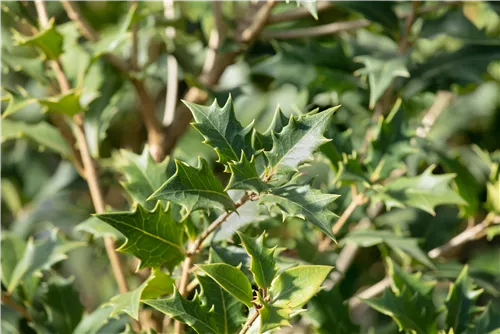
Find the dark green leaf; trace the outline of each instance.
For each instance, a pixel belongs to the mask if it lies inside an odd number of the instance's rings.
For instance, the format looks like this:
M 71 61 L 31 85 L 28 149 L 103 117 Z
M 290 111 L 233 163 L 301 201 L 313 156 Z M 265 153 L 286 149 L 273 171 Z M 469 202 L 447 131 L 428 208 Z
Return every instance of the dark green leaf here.
M 272 132 L 278 133 L 281 132 L 284 127 L 288 124 L 289 120 L 282 112 L 279 107 L 276 110 L 272 120 L 268 128 L 264 133 L 260 133 L 254 129 L 252 140 L 253 145 L 256 150 L 260 150 L 262 149 L 266 151 L 270 151 L 273 146 Z
M 185 208 L 188 214 L 193 211 L 201 209 L 208 210 L 215 208 L 222 210 L 230 210 L 234 208 L 233 202 L 213 173 L 207 162 L 203 159 L 199 158 L 198 168 L 192 167 L 185 163 L 175 160 L 176 168 L 176 173 L 169 179 L 157 190 L 149 198 L 154 199 L 171 201 Z
M 219 263 L 215 264 L 210 264 L 198 265 L 197 267 L 207 274 L 225 290 L 250 308 L 252 307 L 252 302 L 253 294 L 251 285 L 244 273 L 239 268 L 223 263 Z
M 243 151 L 248 157 L 253 155 L 251 144 L 251 136 L 253 124 L 249 124 L 245 129 L 236 118 L 234 113 L 232 100 L 230 96 L 225 105 L 221 108 L 215 100 L 211 106 L 207 107 L 183 101 L 191 111 L 195 120 L 194 127 L 202 134 L 205 139 L 204 143 L 213 147 L 219 156 L 219 162 L 227 166 L 230 161 L 239 161 Z
M 251 265 L 250 269 L 254 277 L 256 283 L 260 288 L 265 289 L 269 287 L 277 272 L 276 263 L 274 259 L 274 255 L 276 248 L 267 248 L 265 245 L 265 233 L 263 233 L 257 238 L 250 237 L 242 233 L 238 233 L 244 247 L 251 258 Z
M 259 193 L 267 190 L 268 186 L 263 182 L 261 178 L 257 172 L 254 156 L 253 155 L 250 161 L 249 161 L 243 151 L 242 156 L 239 161 L 232 161 L 228 163 L 231 172 L 231 176 L 226 189 L 239 189 L 246 190 L 255 191 Z
M 500 302 L 497 300 L 492 300 L 488 305 L 485 310 L 482 314 L 478 316 L 472 328 L 467 330 L 465 333 L 468 334 L 477 334 L 481 333 L 490 334 L 500 334 Z
M 297 119 L 291 115 L 288 125 L 283 128 L 281 132 L 277 133 L 272 132 L 273 142 L 273 149 L 264 153 L 269 161 L 269 174 L 284 173 L 295 171 L 297 166 L 309 160 L 312 160 L 312 153 L 322 144 L 329 141 L 323 135 L 331 117 L 338 107 L 334 107 L 319 113 L 313 112 L 299 116 Z
M 125 253 L 129 253 L 138 257 L 141 261 L 140 268 L 149 267 L 158 267 L 162 265 L 172 268 L 184 259 L 185 253 L 183 242 L 184 232 L 184 226 L 173 219 L 172 215 L 172 211 L 170 207 L 165 211 L 159 202 L 153 211 L 149 211 L 138 204 L 134 212 L 114 212 L 95 215 L 100 219 L 114 227 L 128 239 L 118 250 Z
M 273 189 L 271 193 L 260 196 L 260 203 L 263 203 L 270 207 L 276 205 L 284 211 L 284 215 L 294 216 L 309 221 L 334 240 L 335 239 L 331 230 L 331 222 L 336 215 L 328 209 L 331 203 L 340 196 L 331 194 L 326 194 L 318 190 L 312 188 L 308 185 L 286 185 L 277 189 Z

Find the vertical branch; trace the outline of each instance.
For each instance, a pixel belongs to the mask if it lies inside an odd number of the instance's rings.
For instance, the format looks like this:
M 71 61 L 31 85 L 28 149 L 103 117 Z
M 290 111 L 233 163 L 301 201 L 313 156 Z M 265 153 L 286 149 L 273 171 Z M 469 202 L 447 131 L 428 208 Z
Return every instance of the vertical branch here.
M 98 214 L 104 212 L 104 202 L 94 162 L 90 154 L 89 148 L 85 136 L 83 124 L 83 116 L 81 113 L 74 116 L 75 130 L 75 135 L 77 143 L 79 147 L 85 173 L 90 192 L 91 198 L 95 209 Z M 114 242 L 110 237 L 105 237 L 105 246 L 108 257 L 110 260 L 115 278 L 121 292 L 128 292 L 127 284 L 119 258 L 115 250 Z M 49 62 L 56 76 L 61 92 L 66 93 L 72 88 L 64 72 L 60 61 L 58 59 Z M 47 27 L 49 23 L 47 12 L 43 0 L 36 0 L 35 5 L 40 21 L 42 27 Z
M 172 123 L 174 119 L 178 90 L 178 63 L 175 57 L 172 53 L 174 48 L 174 40 L 176 33 L 175 28 L 169 25 L 165 30 L 167 41 L 167 52 L 169 53 L 167 57 L 167 86 L 165 108 L 163 120 L 163 125 L 168 126 Z M 164 15 L 166 19 L 175 19 L 175 9 L 173 0 L 164 0 Z
M 130 60 L 130 67 L 134 70 L 138 70 L 138 34 L 137 36 L 138 28 L 137 23 L 133 23 L 131 28 L 132 32 L 132 42 Z M 138 1 L 132 1 L 131 6 L 132 7 L 137 7 L 138 5 Z

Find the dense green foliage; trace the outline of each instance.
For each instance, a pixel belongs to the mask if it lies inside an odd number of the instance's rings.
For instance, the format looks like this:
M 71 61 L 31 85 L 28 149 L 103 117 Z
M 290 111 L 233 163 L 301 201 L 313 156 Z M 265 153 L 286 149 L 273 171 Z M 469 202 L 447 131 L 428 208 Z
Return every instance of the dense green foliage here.
M 166 2 L 2 2 L 2 11 L 1 247 L 2 333 L 259 333 L 280 331 L 298 333 L 348 333 L 500 334 L 500 7 L 494 2 L 272 2 Z

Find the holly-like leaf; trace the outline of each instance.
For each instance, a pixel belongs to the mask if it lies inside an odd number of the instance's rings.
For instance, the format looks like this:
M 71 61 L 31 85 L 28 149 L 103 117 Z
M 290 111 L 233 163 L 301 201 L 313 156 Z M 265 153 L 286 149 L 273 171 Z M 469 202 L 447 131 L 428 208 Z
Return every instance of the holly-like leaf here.
M 374 196 L 376 198 L 382 200 L 390 210 L 393 207 L 413 207 L 421 209 L 435 216 L 434 208 L 439 205 L 446 204 L 466 205 L 467 203 L 454 191 L 450 187 L 450 183 L 456 175 L 452 174 L 435 175 L 432 172 L 436 166 L 433 165 L 428 168 L 420 175 L 413 177 L 401 177 L 388 184 Z
M 1 248 L 2 255 L 0 259 L 1 269 L 1 281 L 4 286 L 9 286 L 11 279 L 12 275 L 17 264 L 22 257 L 27 243 L 14 234 L 10 233 L 6 231 L 2 231 L 1 240 L 0 244 Z
M 169 179 L 156 191 L 151 195 L 149 199 L 167 200 L 180 205 L 185 208 L 188 214 L 193 211 L 201 209 L 208 210 L 215 208 L 222 210 L 230 210 L 234 208 L 234 204 L 222 185 L 216 178 L 206 160 L 199 158 L 198 168 L 192 167 L 185 163 L 175 160 L 176 168 L 176 173 Z
M 315 0 L 297 0 L 297 4 L 300 5 L 308 10 L 313 17 L 317 20 L 318 20 L 317 1 Z
M 7 106 L 1 115 L 2 119 L 12 115 L 19 111 L 23 110 L 26 107 L 34 103 L 36 103 L 36 99 L 29 97 L 25 94 L 23 90 L 21 90 L 21 94 L 17 93 L 13 91 L 9 92 L 6 96 L 2 96 L 1 101 L 9 101 Z
M 293 312 L 290 308 L 286 307 L 282 307 L 276 306 L 267 302 L 260 298 L 259 302 L 262 306 L 259 310 L 260 326 L 259 333 L 264 333 L 271 330 L 278 328 L 282 326 L 290 326 L 289 320 L 290 316 Z
M 214 310 L 208 306 L 202 305 L 198 294 L 196 294 L 193 300 L 189 301 L 183 298 L 176 288 L 173 295 L 173 297 L 166 299 L 143 300 L 144 303 L 152 307 L 176 320 L 180 321 L 188 325 L 198 333 L 203 334 L 219 334 L 218 322 L 215 316 Z
M 317 292 L 323 282 L 333 267 L 329 266 L 313 265 L 304 265 L 288 269 L 284 271 L 275 278 L 269 291 L 271 298 L 270 303 L 277 307 L 288 308 L 294 310 L 299 308 L 306 304 Z
M 47 111 L 72 116 L 84 110 L 83 109 L 80 103 L 80 96 L 81 92 L 73 90 L 69 92 L 64 94 L 49 97 L 41 99 L 38 99 L 38 103 L 45 107 Z
M 43 303 L 44 310 L 47 310 L 47 314 L 43 313 L 35 312 L 34 320 L 37 326 L 42 326 L 44 331 L 57 333 L 72 334 L 83 316 L 84 308 L 79 299 L 79 293 L 73 286 L 73 278 L 65 279 L 57 276 L 49 279 L 48 282 L 41 284 L 39 300 Z
M 345 236 L 340 243 L 343 245 L 349 242 L 353 243 L 360 247 L 371 247 L 379 244 L 384 243 L 392 249 L 396 251 L 403 251 L 423 264 L 431 268 L 435 268 L 433 264 L 429 259 L 426 254 L 422 251 L 418 245 L 418 240 L 414 238 L 399 236 L 387 231 L 365 230 L 355 230 Z
M 136 202 L 148 210 L 155 208 L 155 201 L 146 201 L 151 194 L 162 186 L 168 179 L 166 171 L 169 159 L 167 158 L 162 162 L 155 162 L 149 152 L 149 148 L 145 146 L 141 156 L 127 150 L 120 150 L 120 153 L 115 155 L 115 168 L 122 173 L 126 180 L 120 183 L 132 198 Z
M 245 320 L 242 312 L 243 310 L 243 304 L 237 299 L 221 287 L 218 283 L 208 276 L 199 276 L 198 274 L 197 278 L 200 284 L 201 288 L 200 298 L 206 306 L 213 307 L 213 313 L 218 329 L 219 333 L 236 333 L 241 327 Z
M 54 24 L 54 19 L 51 19 L 47 28 L 30 37 L 21 36 L 17 31 L 14 37 L 18 45 L 25 45 L 34 46 L 40 49 L 45 55 L 49 59 L 56 59 L 62 54 L 63 50 L 63 36 L 55 29 Z
M 331 230 L 331 222 L 336 215 L 327 208 L 339 195 L 327 194 L 312 188 L 308 185 L 295 185 L 293 184 L 280 187 L 267 194 L 261 195 L 260 199 L 260 203 L 264 203 L 268 206 L 277 205 L 284 213 L 284 215 L 294 216 L 306 220 L 310 222 L 335 241 L 334 235 Z
M 148 279 L 148 283 L 141 296 L 141 299 L 151 299 L 160 297 L 164 295 L 171 294 L 173 293 L 175 284 L 175 280 L 169 275 L 165 273 L 159 268 L 153 268 L 151 277 Z
M 476 288 L 468 274 L 468 267 L 466 265 L 456 280 L 450 287 L 446 302 L 447 311 L 446 322 L 448 328 L 453 328 L 454 333 L 458 334 L 465 332 L 468 328 L 475 313 L 481 309 L 476 306 L 476 300 L 484 290 Z
M 140 268 L 149 267 L 159 267 L 165 264 L 168 268 L 172 268 L 184 259 L 185 253 L 183 242 L 184 232 L 184 226 L 173 219 L 172 212 L 170 207 L 165 211 L 159 202 L 153 211 L 149 211 L 138 204 L 134 212 L 116 212 L 100 214 L 95 216 L 114 227 L 124 235 L 127 241 L 117 249 L 122 252 L 132 254 L 141 260 Z
M 123 239 L 123 235 L 116 229 L 110 225 L 104 222 L 96 217 L 89 217 L 89 218 L 75 227 L 75 231 L 82 232 L 86 232 L 92 234 L 95 238 L 99 238 L 110 237 L 116 240 L 120 240 Z
M 490 208 L 491 211 L 497 213 L 495 214 L 500 214 L 500 178 L 494 183 L 488 183 L 486 184 L 487 190 L 487 197 L 486 204 L 488 208 Z
M 70 158 L 72 154 L 71 148 L 59 132 L 55 127 L 45 122 L 41 122 L 34 124 L 30 124 L 22 122 L 9 120 L 10 119 L 3 119 L 1 123 L 1 142 L 18 138 L 25 137 L 39 144 L 42 149 L 46 147 L 66 157 Z
M 263 182 L 261 178 L 257 172 L 254 156 L 249 161 L 243 151 L 240 161 L 233 161 L 228 163 L 231 172 L 231 176 L 227 186 L 226 185 L 226 190 L 231 189 L 239 189 L 246 190 L 255 191 L 259 193 L 264 191 L 268 189 L 268 185 Z
M 242 233 L 238 233 L 244 247 L 251 258 L 251 264 L 250 269 L 254 277 L 256 283 L 260 288 L 265 289 L 269 287 L 277 272 L 276 263 L 274 259 L 274 255 L 276 248 L 267 248 L 265 245 L 265 233 L 263 233 L 257 238 L 250 237 Z
M 232 99 L 230 96 L 223 107 L 219 106 L 216 100 L 208 107 L 191 103 L 186 101 L 183 101 L 190 110 L 195 121 L 193 125 L 202 135 L 206 141 L 203 142 L 214 148 L 219 157 L 219 162 L 227 166 L 230 161 L 239 161 L 243 151 L 248 157 L 253 155 L 251 143 L 251 135 L 253 123 L 244 128 L 236 118 L 233 107 Z
M 378 311 L 391 317 L 398 324 L 400 331 L 404 330 L 408 332 L 422 333 L 437 333 L 436 320 L 439 313 L 434 305 L 432 297 L 432 290 L 435 283 L 422 281 L 423 280 L 408 274 L 404 274 L 401 269 L 391 262 L 390 266 L 390 270 L 393 281 L 392 289 L 385 290 L 381 298 L 366 299 L 362 300 L 368 305 Z
M 273 146 L 271 150 L 264 152 L 269 162 L 268 171 L 269 174 L 294 172 L 297 166 L 307 161 L 312 160 L 312 153 L 321 145 L 329 141 L 322 135 L 329 123 L 330 118 L 338 107 L 334 107 L 319 113 L 315 111 L 309 113 L 298 117 L 291 116 L 288 125 L 283 128 L 279 133 L 272 132 Z
M 355 58 L 356 62 L 364 63 L 364 68 L 358 70 L 353 74 L 358 75 L 367 76 L 370 89 L 370 99 L 369 104 L 370 110 L 374 108 L 376 103 L 389 86 L 395 77 L 402 77 L 409 78 L 410 74 L 407 69 L 405 63 L 405 58 L 380 59 L 370 56 L 359 56 Z
M 500 334 L 500 302 L 497 300 L 492 300 L 488 305 L 485 311 L 478 316 L 472 328 L 468 329 L 464 334 L 477 334 L 481 333 L 492 334 Z
M 225 290 L 250 308 L 252 307 L 252 300 L 253 296 L 252 287 L 246 276 L 239 268 L 223 263 L 219 263 L 215 264 L 210 264 L 198 265 L 197 267 L 203 271 Z
M 270 125 L 266 131 L 261 134 L 254 129 L 252 140 L 253 147 L 257 150 L 261 150 L 270 151 L 273 146 L 273 141 L 272 134 L 273 132 L 277 133 L 281 132 L 284 127 L 289 123 L 289 118 L 285 116 L 281 110 L 278 105 Z
M 10 294 L 24 279 L 40 272 L 44 270 L 48 270 L 54 264 L 67 258 L 66 253 L 85 244 L 81 242 L 69 242 L 62 239 L 57 235 L 57 229 L 53 229 L 48 239 L 34 243 L 33 239 L 29 239 L 23 254 L 13 271 L 11 275 L 10 282 L 7 289 Z

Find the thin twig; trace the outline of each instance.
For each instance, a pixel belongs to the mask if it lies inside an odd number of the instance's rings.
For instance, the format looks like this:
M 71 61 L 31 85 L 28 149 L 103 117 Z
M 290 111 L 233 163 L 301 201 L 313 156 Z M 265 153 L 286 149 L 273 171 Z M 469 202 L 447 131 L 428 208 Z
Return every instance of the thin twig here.
M 27 320 L 30 322 L 32 321 L 32 317 L 26 308 L 16 302 L 12 297 L 12 296 L 5 291 L 1 290 L 1 302 L 6 305 L 20 314 Z
M 422 126 L 416 130 L 416 135 L 423 138 L 427 136 L 432 126 L 435 122 L 444 109 L 446 109 L 452 101 L 454 96 L 451 92 L 447 91 L 438 91 L 434 102 L 428 110 L 422 120 Z
M 259 313 L 257 309 L 254 309 L 254 313 L 249 317 L 243 327 L 239 333 L 240 334 L 245 334 L 250 329 L 252 325 L 258 317 L 259 315 Z
M 450 240 L 446 243 L 429 251 L 427 254 L 430 259 L 435 259 L 440 257 L 451 250 L 456 248 L 481 236 L 484 236 L 484 232 L 489 225 L 499 217 L 490 212 L 482 222 L 469 229 L 467 229 Z M 350 298 L 348 303 L 353 309 L 361 303 L 360 299 L 372 298 L 384 291 L 390 284 L 391 279 L 387 277 L 360 293 Z
M 169 53 L 167 57 L 167 86 L 165 102 L 165 107 L 163 121 L 163 126 L 169 126 L 173 122 L 174 118 L 178 92 L 178 63 L 175 57 L 171 52 L 172 47 L 169 47 L 170 43 L 172 46 L 176 33 L 175 27 L 168 26 L 165 30 L 167 41 L 167 49 Z M 174 0 L 164 0 L 164 15 L 167 20 L 175 18 Z
M 83 114 L 74 115 L 75 131 L 76 141 L 79 147 L 82 160 L 85 171 L 86 178 L 89 188 L 92 201 L 95 209 L 97 213 L 103 213 L 105 206 L 94 162 L 90 154 L 89 148 L 85 136 L 83 124 Z M 127 283 L 117 254 L 115 250 L 114 242 L 110 237 L 105 237 L 105 247 L 110 260 L 115 278 L 122 293 L 128 291 Z M 62 67 L 61 63 L 58 59 L 50 62 L 50 64 L 56 76 L 60 89 L 63 94 L 69 92 L 71 88 L 69 81 L 66 76 Z M 36 0 L 35 3 L 40 22 L 43 27 L 47 27 L 49 23 L 48 17 L 45 6 L 44 1 L 40 0 Z
M 307 17 L 311 17 L 311 14 L 308 9 L 303 7 L 299 7 L 301 8 L 297 8 L 279 13 L 273 14 L 269 19 L 269 24 L 271 24 L 299 19 Z M 319 13 L 334 6 L 333 2 L 327 1 L 321 1 L 317 3 L 317 12 Z
M 262 39 L 285 39 L 304 38 L 337 34 L 341 32 L 362 28 L 367 26 L 371 24 L 370 20 L 364 19 L 358 20 L 332 23 L 319 26 L 303 28 L 275 31 L 263 31 L 261 35 Z
M 100 38 L 97 33 L 83 16 L 82 16 L 78 6 L 75 1 L 71 1 L 63 0 L 61 2 L 70 19 L 76 23 L 80 31 L 85 38 L 91 41 L 96 41 Z
M 339 218 L 335 224 L 332 229 L 333 235 L 337 235 L 347 221 L 358 206 L 366 202 L 365 196 L 361 192 L 353 197 L 351 202 L 346 209 Z M 331 238 L 325 238 L 318 247 L 318 250 L 321 252 L 325 251 L 330 245 L 332 241 Z

